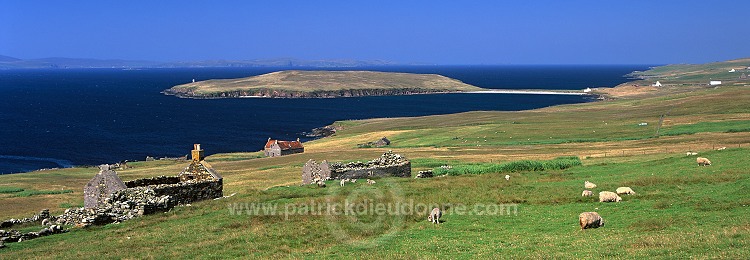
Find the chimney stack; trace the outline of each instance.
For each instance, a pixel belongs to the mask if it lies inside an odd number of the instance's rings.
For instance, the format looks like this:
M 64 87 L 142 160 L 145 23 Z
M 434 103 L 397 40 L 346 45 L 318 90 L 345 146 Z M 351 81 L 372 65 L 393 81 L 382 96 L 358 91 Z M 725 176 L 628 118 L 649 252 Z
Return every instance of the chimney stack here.
M 194 144 L 194 148 L 191 153 L 192 155 L 192 160 L 195 162 L 199 162 L 203 160 L 204 160 L 205 156 L 204 155 L 204 149 L 203 151 L 200 147 L 200 144 Z

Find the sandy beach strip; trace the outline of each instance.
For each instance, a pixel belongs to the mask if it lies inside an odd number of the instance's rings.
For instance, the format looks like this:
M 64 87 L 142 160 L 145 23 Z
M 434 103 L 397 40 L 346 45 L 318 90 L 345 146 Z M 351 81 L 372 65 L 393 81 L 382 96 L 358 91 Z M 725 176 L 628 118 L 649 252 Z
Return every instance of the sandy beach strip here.
M 492 90 L 478 91 L 464 92 L 462 93 L 467 93 L 490 94 L 533 94 L 554 95 L 588 95 L 590 94 L 580 91 L 576 92 L 573 90 L 525 90 L 503 89 L 494 89 Z

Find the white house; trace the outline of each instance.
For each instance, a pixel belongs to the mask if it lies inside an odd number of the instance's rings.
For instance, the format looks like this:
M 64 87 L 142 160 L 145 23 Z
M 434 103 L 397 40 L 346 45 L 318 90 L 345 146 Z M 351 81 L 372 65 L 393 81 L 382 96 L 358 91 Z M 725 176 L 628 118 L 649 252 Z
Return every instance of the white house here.
M 713 80 L 709 82 L 709 85 L 713 86 L 720 85 L 723 83 L 721 82 L 723 81 Z
M 736 70 L 734 68 L 730 70 L 727 72 L 733 73 L 731 72 L 736 72 Z
M 652 86 L 657 87 L 661 87 L 662 85 L 658 80 L 657 82 L 652 85 Z
M 583 90 L 584 93 L 588 93 L 592 91 L 592 89 L 591 88 L 587 88 Z

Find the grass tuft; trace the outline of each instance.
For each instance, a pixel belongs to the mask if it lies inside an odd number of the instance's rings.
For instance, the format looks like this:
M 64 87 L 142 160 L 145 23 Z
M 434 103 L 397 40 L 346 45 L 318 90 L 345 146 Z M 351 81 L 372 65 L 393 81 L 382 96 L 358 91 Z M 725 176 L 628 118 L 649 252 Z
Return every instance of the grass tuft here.
M 38 195 L 45 195 L 60 194 L 71 193 L 74 191 L 72 190 L 25 190 L 15 194 L 16 197 L 28 197 Z
M 23 188 L 13 187 L 0 187 L 0 194 L 13 193 L 15 193 L 20 192 L 25 190 Z

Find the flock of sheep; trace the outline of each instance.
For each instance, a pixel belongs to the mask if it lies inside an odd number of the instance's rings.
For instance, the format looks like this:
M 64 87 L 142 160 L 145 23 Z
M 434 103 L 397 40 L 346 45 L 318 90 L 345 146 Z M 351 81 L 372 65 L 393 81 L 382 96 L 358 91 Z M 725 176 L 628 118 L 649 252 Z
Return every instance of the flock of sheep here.
M 581 230 L 589 228 L 596 228 L 604 226 L 604 219 L 596 212 L 584 212 L 579 215 L 579 223 L 581 227 Z M 605 191 L 599 192 L 599 202 L 619 202 L 623 199 L 618 195 L 633 195 L 636 193 L 629 187 L 618 187 L 615 192 Z M 593 192 L 589 189 L 593 189 L 598 186 L 590 181 L 585 181 L 583 186 L 587 189 L 582 192 L 583 197 L 593 196 Z M 704 166 L 711 165 L 711 161 L 709 159 L 702 157 L 698 157 L 696 160 L 699 166 Z M 694 152 L 687 152 L 687 156 L 696 155 L 698 154 Z
M 581 229 L 596 228 L 604 226 L 604 219 L 596 212 L 584 212 L 579 215 L 579 222 Z M 618 195 L 635 195 L 636 193 L 629 187 L 618 187 L 615 192 L 607 191 L 603 191 L 599 192 L 599 202 L 619 202 L 623 199 Z M 428 221 L 429 221 L 435 224 L 439 224 L 439 219 L 442 215 L 441 209 L 435 207 L 428 216 Z M 593 191 L 590 191 L 598 186 L 590 181 L 585 181 L 584 184 L 585 189 L 582 193 L 583 198 L 593 196 Z M 711 165 L 711 161 L 706 158 L 698 157 L 696 160 L 699 166 Z M 340 182 L 340 186 L 344 186 L 346 182 L 356 183 L 357 179 L 342 179 Z M 367 183 L 371 185 L 375 184 L 375 180 L 367 179 Z M 698 154 L 694 152 L 687 152 L 688 157 L 689 156 Z M 505 175 L 506 182 L 510 180 L 510 175 Z
M 340 186 L 343 187 L 344 187 L 346 182 L 356 183 L 357 179 L 351 179 L 345 178 L 340 181 Z M 370 185 L 377 183 L 374 181 L 375 180 L 367 179 L 367 183 Z
M 604 221 L 602 217 L 596 212 L 584 212 L 579 215 L 579 223 L 582 229 L 592 228 L 596 228 L 604 226 Z M 629 187 L 618 187 L 615 192 L 607 191 L 603 191 L 599 192 L 599 202 L 619 202 L 623 200 L 619 195 L 632 195 L 637 194 Z M 597 185 L 589 181 L 585 181 L 584 186 L 586 189 L 582 192 L 582 196 L 585 197 L 593 196 L 593 192 L 590 190 L 597 187 Z

